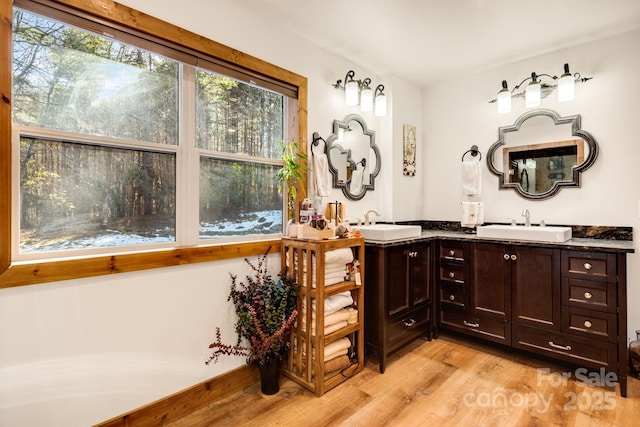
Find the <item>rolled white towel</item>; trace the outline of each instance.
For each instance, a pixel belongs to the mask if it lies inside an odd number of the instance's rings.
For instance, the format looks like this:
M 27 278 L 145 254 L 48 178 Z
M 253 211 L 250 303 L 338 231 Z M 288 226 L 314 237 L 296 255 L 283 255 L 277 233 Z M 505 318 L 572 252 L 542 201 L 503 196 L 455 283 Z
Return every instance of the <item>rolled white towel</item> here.
M 345 265 L 349 263 L 353 262 L 353 251 L 349 248 L 339 248 L 341 249 L 336 249 L 325 252 L 325 266 L 332 264 L 341 264 Z
M 324 316 L 328 315 L 353 304 L 353 299 L 349 290 L 344 292 L 326 297 L 324 301 Z M 312 303 L 312 311 L 315 312 L 316 310 L 316 303 L 315 299 Z M 303 300 L 303 310 L 305 307 L 305 303 Z

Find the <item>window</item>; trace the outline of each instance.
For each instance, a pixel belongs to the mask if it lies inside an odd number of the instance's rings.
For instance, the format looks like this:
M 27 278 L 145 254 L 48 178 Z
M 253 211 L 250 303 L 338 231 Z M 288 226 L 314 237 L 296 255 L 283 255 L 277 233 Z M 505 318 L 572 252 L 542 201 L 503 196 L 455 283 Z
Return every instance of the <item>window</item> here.
M 205 70 L 198 70 L 196 74 L 196 144 L 200 154 L 200 239 L 206 239 L 222 237 L 281 233 L 283 228 L 283 198 L 278 192 L 274 178 L 280 165 L 278 141 L 284 140 L 283 121 L 283 96 L 251 85 L 243 84 Z
M 127 36 L 125 41 L 86 29 L 79 17 L 53 18 L 15 7 L 13 15 L 13 105 L 12 109 L 14 150 L 20 154 L 13 166 L 19 170 L 19 180 L 13 187 L 20 200 L 13 207 L 20 240 L 14 244 L 14 259 L 46 258 L 136 248 L 156 248 L 195 245 L 200 242 L 281 235 L 283 228 L 283 196 L 277 192 L 276 172 L 282 163 L 279 157 L 280 143 L 286 139 L 288 96 L 272 89 L 281 83 L 259 86 L 249 72 L 246 82 L 236 78 L 244 75 L 235 67 L 193 57 L 178 49 Z M 226 66 L 234 77 L 223 75 Z M 195 220 L 199 227 L 189 226 Z

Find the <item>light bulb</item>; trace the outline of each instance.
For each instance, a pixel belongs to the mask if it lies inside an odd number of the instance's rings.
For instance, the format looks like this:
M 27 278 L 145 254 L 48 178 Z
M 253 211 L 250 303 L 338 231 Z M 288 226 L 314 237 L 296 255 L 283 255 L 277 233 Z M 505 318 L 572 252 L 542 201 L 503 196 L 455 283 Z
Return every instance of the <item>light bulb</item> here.
M 352 79 L 347 81 L 345 85 L 345 104 L 348 106 L 353 106 L 358 105 L 359 98 L 358 89 L 358 82 Z
M 564 64 L 564 72 L 560 78 L 558 84 L 558 101 L 562 102 L 572 100 L 575 95 L 575 80 L 573 76 L 569 71 L 569 67 L 568 64 Z
M 532 82 L 527 86 L 525 94 L 525 104 L 527 108 L 536 107 L 540 105 L 541 93 L 541 87 L 540 83 L 536 82 Z
M 373 110 L 373 91 L 369 86 L 364 86 L 360 94 L 360 99 L 361 111 L 365 112 L 369 112 Z
M 498 93 L 497 98 L 497 106 L 499 114 L 505 114 L 511 112 L 511 94 L 508 88 L 506 80 L 502 80 L 502 90 Z
M 383 92 L 375 97 L 375 116 L 382 117 L 382 116 L 386 116 L 387 112 L 387 107 L 386 94 L 385 96 Z

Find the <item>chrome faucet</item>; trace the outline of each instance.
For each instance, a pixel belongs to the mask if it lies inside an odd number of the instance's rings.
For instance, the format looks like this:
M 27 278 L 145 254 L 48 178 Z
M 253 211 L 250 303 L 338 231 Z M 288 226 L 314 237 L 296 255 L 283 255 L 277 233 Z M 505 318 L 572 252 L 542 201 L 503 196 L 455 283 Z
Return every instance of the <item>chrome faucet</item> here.
M 371 220 L 369 219 L 369 215 L 372 213 L 376 215 L 376 216 L 380 216 L 380 214 L 377 210 L 374 209 L 368 210 L 364 216 L 364 225 L 366 226 L 372 224 L 370 225 L 375 225 L 375 217 Z
M 525 226 L 529 227 L 531 226 L 530 213 L 527 208 L 522 212 L 521 216 L 524 216 L 525 218 Z

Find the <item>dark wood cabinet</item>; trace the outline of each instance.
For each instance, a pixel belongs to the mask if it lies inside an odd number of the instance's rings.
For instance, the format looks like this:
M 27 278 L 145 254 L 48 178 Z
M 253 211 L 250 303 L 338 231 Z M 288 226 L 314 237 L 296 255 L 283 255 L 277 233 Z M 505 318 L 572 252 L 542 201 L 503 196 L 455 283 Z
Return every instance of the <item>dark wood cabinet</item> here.
M 559 301 L 556 315 L 555 300 L 553 312 L 558 321 L 549 321 L 526 325 L 524 321 L 514 324 L 513 346 L 543 355 L 566 361 L 578 366 L 596 369 L 603 368 L 617 375 L 622 396 L 626 396 L 628 365 L 628 355 L 626 345 L 626 254 L 604 253 L 585 251 L 561 250 L 560 255 L 560 263 L 557 270 L 560 277 L 560 290 L 552 294 L 554 298 L 558 297 Z M 551 303 L 548 296 L 541 295 L 539 305 L 543 306 L 545 298 Z
M 560 250 L 537 247 L 524 247 L 508 246 L 509 262 L 511 269 L 512 308 L 511 320 L 516 323 L 554 330 L 561 330 L 560 298 L 561 294 L 560 281 Z
M 485 339 L 505 344 L 510 344 L 511 277 L 512 263 L 505 246 L 487 243 L 464 243 L 452 241 L 440 241 L 440 275 L 439 280 L 441 296 L 440 301 L 440 314 L 441 324 L 461 332 L 481 336 Z M 459 257 L 450 258 L 451 253 L 459 253 Z
M 552 248 L 532 245 L 489 243 L 473 241 L 440 240 L 439 247 L 437 286 L 436 292 L 439 296 L 437 303 L 438 320 L 435 331 L 437 336 L 439 328 L 446 328 L 570 363 L 576 366 L 598 369 L 603 368 L 618 375 L 622 396 L 626 395 L 628 357 L 626 347 L 626 253 L 611 253 Z
M 365 255 L 367 261 L 365 274 L 368 281 L 368 291 L 365 295 L 365 339 L 368 352 L 378 355 L 380 371 L 384 373 L 387 355 L 398 348 L 421 336 L 431 339 L 433 303 L 432 292 L 432 277 L 433 267 L 432 242 L 415 242 L 401 245 L 384 245 L 366 244 Z

